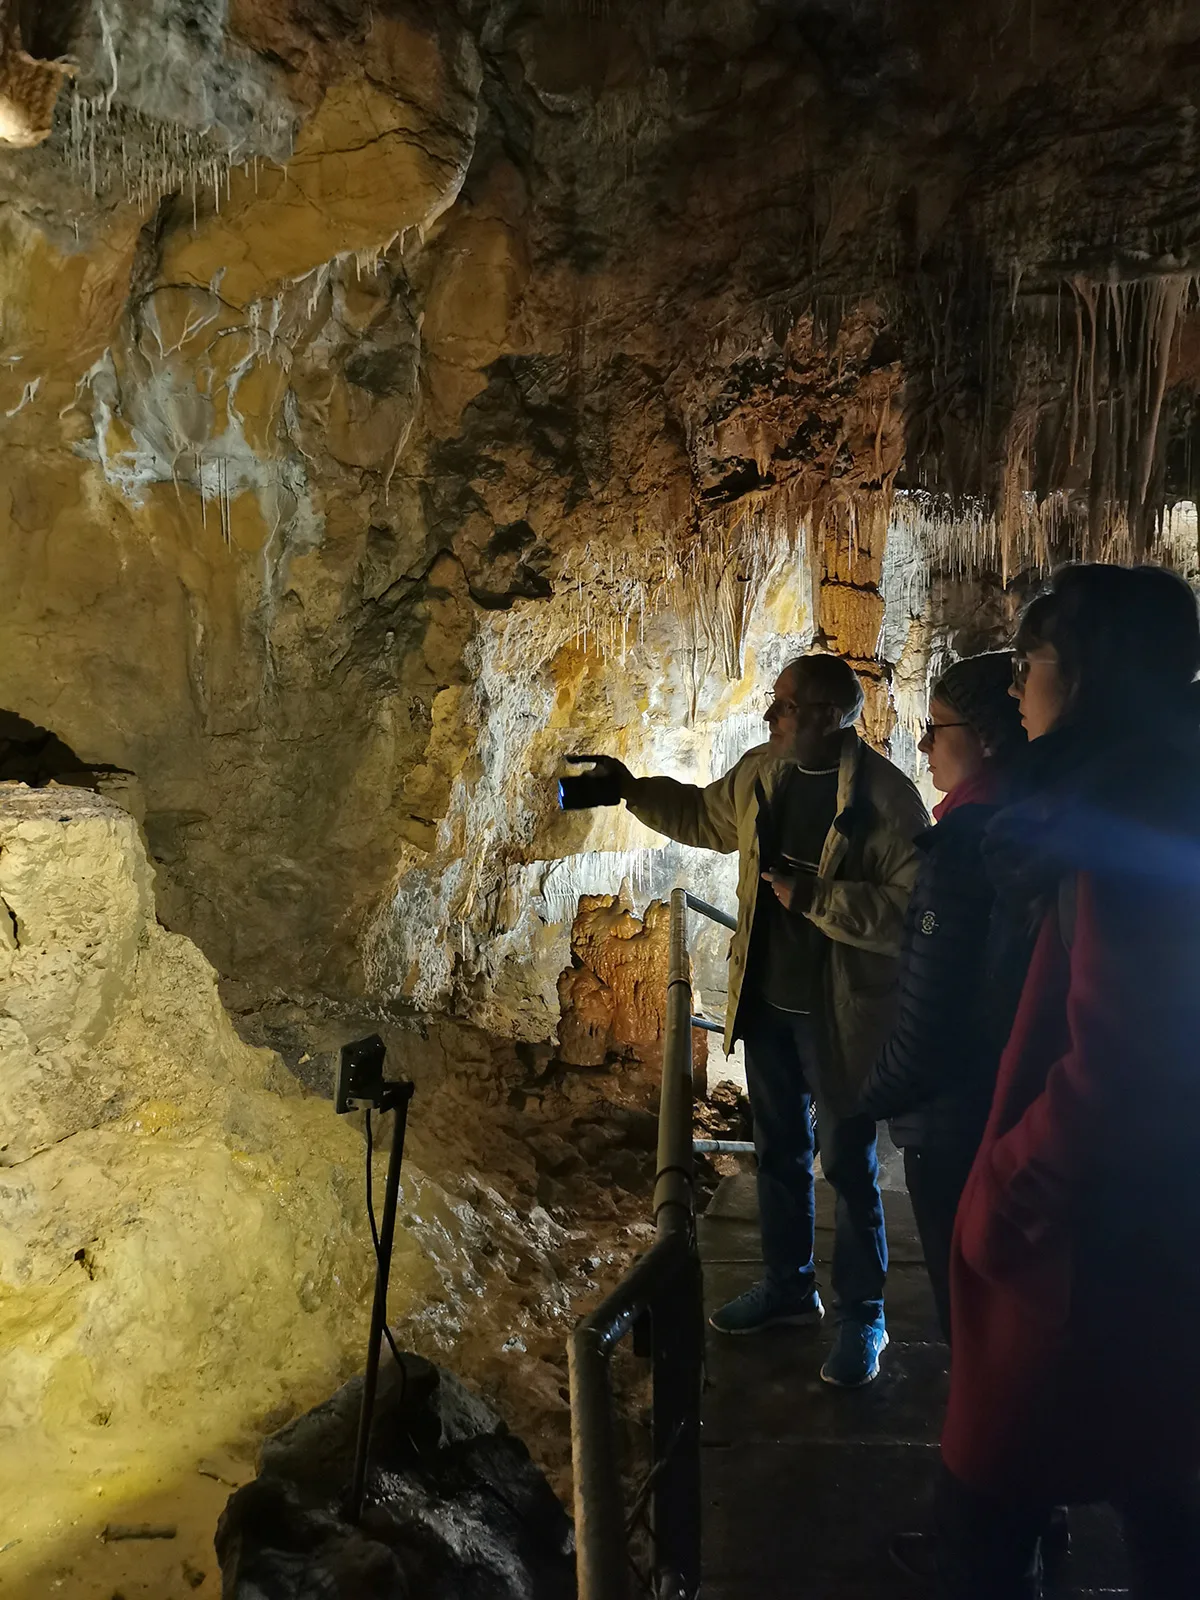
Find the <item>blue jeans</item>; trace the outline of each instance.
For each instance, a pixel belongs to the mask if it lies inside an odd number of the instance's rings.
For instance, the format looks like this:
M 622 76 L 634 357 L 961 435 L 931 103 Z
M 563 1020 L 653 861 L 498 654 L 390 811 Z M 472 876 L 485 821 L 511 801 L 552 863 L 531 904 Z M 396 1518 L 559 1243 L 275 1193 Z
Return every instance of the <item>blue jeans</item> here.
M 879 1189 L 875 1122 L 867 1116 L 836 1117 L 824 1102 L 817 1072 L 811 1018 L 759 1003 L 744 1033 L 749 1095 L 753 1114 L 763 1258 L 768 1278 L 794 1282 L 798 1273 L 803 1290 L 814 1287 L 815 1201 L 813 1171 L 814 1145 L 809 1109 L 815 1097 L 823 1174 L 836 1191 L 835 1232 L 832 1271 L 833 1303 L 838 1320 L 881 1322 L 888 1257 L 882 1200 Z

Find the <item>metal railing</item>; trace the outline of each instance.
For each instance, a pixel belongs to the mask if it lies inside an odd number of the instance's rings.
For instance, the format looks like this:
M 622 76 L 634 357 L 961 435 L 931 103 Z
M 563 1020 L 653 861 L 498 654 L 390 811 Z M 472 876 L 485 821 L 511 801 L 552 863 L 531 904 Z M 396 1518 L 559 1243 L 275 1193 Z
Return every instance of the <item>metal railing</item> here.
M 676 891 L 683 893 L 687 907 L 702 914 L 722 926 L 732 931 L 737 931 L 737 921 L 736 917 L 721 910 L 687 891 Z
M 629 1600 L 636 1580 L 659 1600 L 693 1600 L 700 1582 L 700 1402 L 703 1368 L 702 1282 L 696 1238 L 692 1174 L 692 995 L 686 933 L 687 905 L 728 920 L 679 888 L 670 897 L 670 947 L 654 1205 L 656 1236 L 652 1247 L 635 1261 L 617 1287 L 574 1329 L 569 1348 L 578 1591 L 580 1600 Z M 652 1362 L 652 1466 L 628 1515 L 622 1489 L 609 1363 L 619 1341 L 635 1329 Z M 647 1508 L 655 1569 L 649 1582 L 633 1567 L 629 1534 Z
M 699 1138 L 692 1141 L 693 1154 L 722 1154 L 751 1155 L 756 1151 L 753 1142 L 742 1140 L 717 1140 Z M 736 918 L 685 890 L 685 899 L 687 907 L 702 914 L 726 928 L 736 931 L 737 925 Z M 692 1027 L 723 1035 L 726 1030 L 725 1022 L 706 1018 L 701 1015 L 692 1015 Z

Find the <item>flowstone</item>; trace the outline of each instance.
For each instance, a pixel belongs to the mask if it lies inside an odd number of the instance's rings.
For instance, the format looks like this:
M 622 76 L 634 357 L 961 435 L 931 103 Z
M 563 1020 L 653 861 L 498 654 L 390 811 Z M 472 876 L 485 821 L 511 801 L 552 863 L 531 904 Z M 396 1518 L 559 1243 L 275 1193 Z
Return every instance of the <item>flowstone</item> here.
M 559 1058 L 569 1065 L 597 1068 L 610 1060 L 633 1061 L 653 1070 L 662 1068 L 670 955 L 670 905 L 653 900 L 639 919 L 626 889 L 616 896 L 581 895 L 571 935 L 572 965 L 561 974 L 557 984 L 560 1001 Z M 708 1053 L 707 1033 L 693 1029 L 693 1065 L 696 1076 L 702 1080 Z M 700 997 L 693 995 L 698 1010 Z
M 81 1521 L 98 1532 L 111 1513 L 256 1428 L 269 1413 L 314 1401 L 346 1371 L 360 1349 L 367 1274 L 359 1189 L 360 1142 L 323 1101 L 303 1093 L 272 1053 L 242 1044 L 218 1000 L 214 972 L 193 945 L 155 922 L 152 875 L 134 819 L 110 801 L 78 789 L 0 786 L 0 1397 L 0 1520 L 10 1541 L 5 1578 Z

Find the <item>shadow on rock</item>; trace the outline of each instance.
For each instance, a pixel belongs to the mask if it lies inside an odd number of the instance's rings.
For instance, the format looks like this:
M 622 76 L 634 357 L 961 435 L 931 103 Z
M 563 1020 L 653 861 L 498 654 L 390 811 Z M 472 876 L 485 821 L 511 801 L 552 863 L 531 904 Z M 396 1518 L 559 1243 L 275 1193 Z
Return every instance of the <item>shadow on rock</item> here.
M 402 1369 L 393 1363 L 381 1372 L 365 1509 L 358 1527 L 345 1520 L 362 1378 L 352 1379 L 327 1402 L 275 1434 L 263 1447 L 260 1477 L 231 1496 L 218 1525 L 215 1548 L 222 1567 L 222 1600 L 429 1600 L 566 1600 L 575 1594 L 573 1529 L 570 1520 L 520 1440 L 451 1374 L 407 1353 Z

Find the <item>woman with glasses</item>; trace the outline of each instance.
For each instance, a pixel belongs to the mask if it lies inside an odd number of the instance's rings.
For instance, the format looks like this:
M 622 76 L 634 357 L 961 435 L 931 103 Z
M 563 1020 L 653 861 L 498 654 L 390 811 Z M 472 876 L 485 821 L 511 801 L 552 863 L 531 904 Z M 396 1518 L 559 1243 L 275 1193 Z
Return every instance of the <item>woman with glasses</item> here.
M 955 1213 L 987 1120 L 999 1056 L 985 997 L 985 951 L 994 895 L 982 856 L 983 833 L 1006 795 L 1006 775 L 1024 740 L 1018 709 L 1011 696 L 1011 657 L 1005 651 L 966 658 L 953 664 L 933 686 L 929 716 L 919 748 L 926 756 L 934 785 L 945 796 L 933 811 L 937 824 L 916 839 L 921 861 L 906 917 L 896 1025 L 863 1088 L 861 1108 L 876 1120 L 888 1119 L 893 1142 L 903 1151 L 905 1176 L 943 1334 L 950 1339 L 949 1260 Z
M 1064 569 L 1026 613 L 1017 636 L 1014 692 L 1031 745 L 1021 799 L 994 817 L 984 850 L 1002 902 L 1001 921 L 1036 940 L 1000 1065 L 989 1121 L 959 1208 L 949 1269 L 954 1339 L 937 1545 L 939 1591 L 945 1600 L 1031 1600 L 1038 1592 L 1038 1545 L 1050 1506 L 1108 1500 L 1122 1513 L 1139 1595 L 1160 1600 L 1200 1593 L 1200 1376 L 1189 1342 L 1200 1321 L 1200 1188 L 1194 1176 L 1200 1113 L 1200 746 L 1195 678 L 1200 668 L 1200 624 L 1192 591 L 1164 569 L 1083 565 Z

